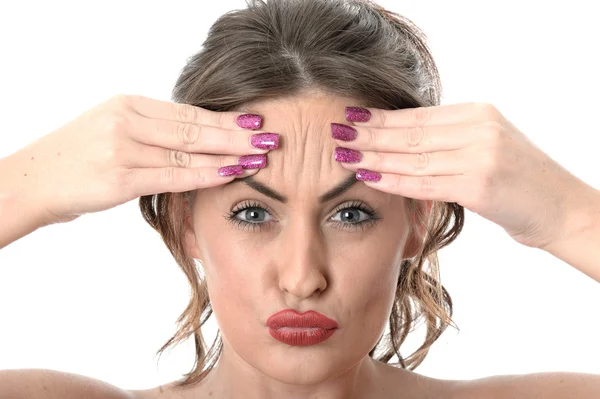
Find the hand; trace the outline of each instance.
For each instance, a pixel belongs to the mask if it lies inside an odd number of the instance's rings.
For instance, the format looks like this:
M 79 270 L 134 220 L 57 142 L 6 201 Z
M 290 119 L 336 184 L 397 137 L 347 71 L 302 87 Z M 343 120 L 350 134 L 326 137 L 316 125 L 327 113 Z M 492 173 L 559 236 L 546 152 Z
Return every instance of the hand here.
M 242 126 L 251 129 L 259 129 L 261 122 L 259 115 L 236 118 L 244 114 L 237 112 L 215 112 L 185 104 L 166 102 L 140 96 L 118 95 L 95 107 L 51 133 L 39 139 L 3 161 L 11 186 L 20 196 L 36 203 L 36 207 L 43 207 L 43 224 L 59 223 L 73 220 L 85 213 L 102 211 L 129 201 L 140 196 L 166 192 L 180 192 L 224 184 L 239 176 L 247 176 L 255 173 L 267 164 L 265 153 L 278 145 L 278 135 L 255 131 L 242 130 Z M 235 166 L 218 169 L 229 176 L 221 176 L 217 169 L 226 165 Z M 255 155 L 248 157 L 237 157 L 244 154 Z
M 541 248 L 565 232 L 568 212 L 588 200 L 593 189 L 571 174 L 537 147 L 492 105 L 469 103 L 395 110 L 347 107 L 346 117 L 354 126 L 332 124 L 332 135 L 340 146 L 356 151 L 336 150 L 336 159 L 347 169 L 356 171 L 359 181 L 371 177 L 380 181 L 364 181 L 369 186 L 385 192 L 416 199 L 455 202 L 504 228 L 513 239 L 526 246 Z

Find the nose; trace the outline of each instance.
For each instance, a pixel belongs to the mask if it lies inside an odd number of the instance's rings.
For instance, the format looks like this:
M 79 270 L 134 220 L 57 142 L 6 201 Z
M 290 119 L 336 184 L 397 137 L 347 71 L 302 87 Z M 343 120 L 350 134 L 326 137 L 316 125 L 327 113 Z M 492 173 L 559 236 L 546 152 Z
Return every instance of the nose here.
M 279 273 L 279 288 L 284 292 L 300 300 L 319 294 L 327 288 L 326 267 L 326 243 L 316 222 L 305 217 L 292 220 L 283 235 L 282 251 L 278 267 Z

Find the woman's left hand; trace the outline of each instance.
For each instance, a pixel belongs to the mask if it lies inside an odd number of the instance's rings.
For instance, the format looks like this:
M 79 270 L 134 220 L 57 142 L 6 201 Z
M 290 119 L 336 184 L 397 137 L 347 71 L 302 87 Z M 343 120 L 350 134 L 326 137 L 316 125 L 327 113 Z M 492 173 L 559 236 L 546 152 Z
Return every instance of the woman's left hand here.
M 353 125 L 332 124 L 332 135 L 340 146 L 354 151 L 336 149 L 335 158 L 347 169 L 356 171 L 359 181 L 372 176 L 380 181 L 365 181 L 366 185 L 385 192 L 421 200 L 433 200 L 457 203 L 504 228 L 510 236 L 518 242 L 529 247 L 544 248 L 566 231 L 570 210 L 589 202 L 593 188 L 574 176 L 547 155 L 513 125 L 493 105 L 474 103 L 392 110 L 346 107 L 346 117 Z

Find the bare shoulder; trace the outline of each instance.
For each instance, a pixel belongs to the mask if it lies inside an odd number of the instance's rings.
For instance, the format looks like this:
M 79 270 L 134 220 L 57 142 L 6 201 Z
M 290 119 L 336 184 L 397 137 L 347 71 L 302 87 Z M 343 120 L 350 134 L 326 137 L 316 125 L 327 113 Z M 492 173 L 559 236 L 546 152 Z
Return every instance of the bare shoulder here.
M 412 398 L 427 399 L 433 398 L 440 399 L 451 399 L 458 398 L 455 394 L 458 385 L 463 382 L 459 380 L 449 380 L 432 378 L 418 373 L 414 371 L 401 368 L 384 363 L 377 362 L 380 375 L 384 377 L 380 385 L 384 393 L 382 397 L 390 397 L 390 393 L 394 396 L 400 398 L 408 397 Z
M 515 375 L 501 375 L 471 380 L 460 381 L 453 385 L 453 399 L 517 399 L 524 398 L 565 399 L 577 398 L 582 399 L 596 399 L 600 397 L 600 375 L 569 372 L 544 372 L 538 373 Z
M 12 399 L 78 399 L 82 398 L 91 399 L 136 399 L 132 393 L 118 388 L 103 381 L 77 374 L 45 369 L 12 369 L 0 371 L 0 397 Z
M 204 393 L 200 390 L 196 390 L 191 387 L 185 387 L 177 386 L 177 381 L 173 381 L 150 389 L 142 390 L 133 390 L 128 392 L 132 395 L 132 399 L 186 399 L 191 398 L 195 399 L 200 397 Z

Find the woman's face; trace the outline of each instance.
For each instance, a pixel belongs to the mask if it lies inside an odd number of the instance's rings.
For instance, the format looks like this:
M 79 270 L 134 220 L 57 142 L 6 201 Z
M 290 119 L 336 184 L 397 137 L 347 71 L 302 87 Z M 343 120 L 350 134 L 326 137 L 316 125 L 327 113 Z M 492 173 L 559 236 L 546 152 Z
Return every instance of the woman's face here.
M 345 105 L 358 105 L 356 100 L 320 93 L 313 93 L 251 104 L 240 110 L 263 115 L 263 130 L 281 134 L 280 147 L 268 153 L 268 165 L 251 178 L 286 199 L 274 199 L 238 179 L 229 184 L 198 191 L 193 206 L 192 225 L 185 235 L 188 254 L 202 261 L 212 305 L 224 342 L 223 358 L 248 370 L 256 369 L 274 379 L 291 384 L 312 384 L 339 375 L 357 364 L 376 344 L 387 322 L 393 302 L 401 260 L 415 255 L 421 239 L 411 234 L 405 208 L 405 198 L 384 193 L 357 182 L 337 196 L 321 202 L 320 197 L 354 174 L 343 168 L 333 157 L 336 144 L 331 135 L 330 122 L 345 123 Z M 272 337 L 266 323 L 270 316 L 284 309 L 293 309 L 301 313 L 314 310 L 336 321 L 340 327 L 326 340 L 314 345 L 296 346 L 283 343 Z

